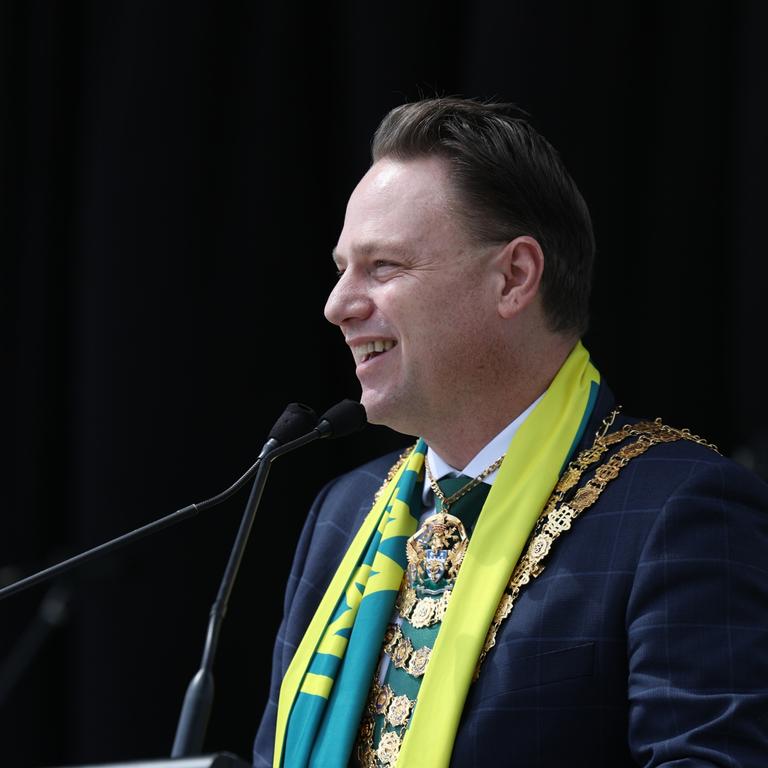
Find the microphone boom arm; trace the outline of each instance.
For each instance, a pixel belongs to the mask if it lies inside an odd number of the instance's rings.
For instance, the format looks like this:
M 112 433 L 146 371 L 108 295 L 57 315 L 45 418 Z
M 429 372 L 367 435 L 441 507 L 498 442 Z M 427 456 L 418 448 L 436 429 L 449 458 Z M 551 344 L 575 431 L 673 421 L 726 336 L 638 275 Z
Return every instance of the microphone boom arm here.
M 229 600 L 266 482 L 272 461 L 279 456 L 329 434 L 322 423 L 310 433 L 287 443 L 277 446 L 263 455 L 258 467 L 249 499 L 215 600 L 210 611 L 205 643 L 200 667 L 188 685 L 178 723 L 171 758 L 187 757 L 201 754 L 212 707 L 214 691 L 213 664 L 223 621 L 226 615 Z
M 198 503 L 189 505 L 141 527 L 83 552 L 0 589 L 0 600 L 50 579 L 79 565 L 106 554 L 157 531 L 183 521 L 210 507 L 217 505 L 235 493 L 257 473 L 263 458 L 259 458 L 232 486 L 215 496 Z

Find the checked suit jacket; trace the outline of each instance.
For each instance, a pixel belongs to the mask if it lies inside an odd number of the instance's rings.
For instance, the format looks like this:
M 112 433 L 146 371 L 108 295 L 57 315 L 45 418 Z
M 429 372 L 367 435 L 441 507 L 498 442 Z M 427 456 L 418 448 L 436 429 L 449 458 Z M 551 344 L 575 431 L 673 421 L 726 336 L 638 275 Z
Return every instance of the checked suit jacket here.
M 768 768 L 768 486 L 753 474 L 704 445 L 682 440 L 655 446 L 631 461 L 552 547 L 541 575 L 523 588 L 467 696 L 452 755 L 451 766 L 535 768 Z M 298 545 L 285 596 L 284 616 L 274 648 L 271 691 L 254 744 L 254 766 L 272 766 L 277 701 L 281 680 L 330 579 L 397 455 L 388 455 L 335 479 L 322 490 L 312 507 Z M 613 397 L 604 384 L 579 450 L 589 446 L 601 422 L 613 406 Z M 632 419 L 618 418 L 612 430 Z

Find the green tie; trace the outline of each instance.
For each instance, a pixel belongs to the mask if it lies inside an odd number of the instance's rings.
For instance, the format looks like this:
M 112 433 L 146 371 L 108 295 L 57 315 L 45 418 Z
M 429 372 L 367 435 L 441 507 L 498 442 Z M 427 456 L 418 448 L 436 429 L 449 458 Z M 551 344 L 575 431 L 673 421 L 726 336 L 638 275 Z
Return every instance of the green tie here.
M 467 535 L 471 535 L 491 486 L 482 482 L 449 506 L 448 513 L 460 519 L 464 525 Z M 436 482 L 446 499 L 448 499 L 473 479 L 464 475 L 456 477 L 444 477 Z M 436 508 L 434 512 L 438 513 L 442 511 L 443 506 L 440 498 L 435 498 Z
M 443 504 L 436 496 L 435 513 L 426 519 L 409 543 L 416 541 L 418 551 L 422 553 L 424 566 L 407 589 L 401 590 L 400 613 L 402 620 L 399 625 L 390 625 L 384 643 L 388 666 L 382 683 L 374 681 L 369 704 L 369 718 L 363 718 L 358 753 L 359 764 L 368 768 L 387 768 L 394 765 L 417 698 L 420 685 L 433 646 L 441 625 L 442 615 L 455 580 L 457 567 L 451 568 L 462 545 L 462 539 L 455 524 L 442 520 Z M 449 504 L 447 514 L 459 519 L 467 538 L 471 535 L 491 486 L 482 482 Z M 463 475 L 458 477 L 447 477 L 438 481 L 438 486 L 447 500 L 473 479 Z

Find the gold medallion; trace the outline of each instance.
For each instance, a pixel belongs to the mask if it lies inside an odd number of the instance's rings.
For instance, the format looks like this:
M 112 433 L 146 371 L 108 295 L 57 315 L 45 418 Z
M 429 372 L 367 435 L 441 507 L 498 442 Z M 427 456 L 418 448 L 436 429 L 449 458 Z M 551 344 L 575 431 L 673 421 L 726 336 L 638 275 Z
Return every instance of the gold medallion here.
M 406 695 L 399 695 L 393 699 L 387 711 L 386 718 L 387 722 L 391 725 L 397 727 L 405 725 L 408 721 L 413 703 Z
M 393 693 L 392 689 L 387 685 L 379 686 L 373 699 L 373 712 L 378 715 L 383 715 L 387 710 L 392 699 Z
M 560 490 L 568 490 L 576 484 L 580 477 L 580 473 L 574 468 L 569 468 L 562 477 L 560 481 Z
M 386 630 L 382 646 L 384 653 L 391 654 L 392 650 L 402 636 L 402 632 L 400 626 L 396 624 L 389 624 Z
M 435 605 L 437 601 L 431 598 L 423 598 L 417 601 L 410 618 L 410 622 L 414 628 L 421 628 L 429 626 L 433 623 L 435 623 L 433 619 L 435 611 Z
M 421 677 L 425 673 L 431 652 L 431 648 L 427 646 L 423 646 L 412 653 L 410 657 L 406 671 L 413 677 Z
M 619 472 L 618 466 L 607 463 L 599 466 L 595 473 L 595 477 L 602 482 L 608 482 L 614 479 L 618 476 Z
M 599 495 L 599 491 L 593 487 L 586 485 L 578 490 L 574 496 L 571 503 L 578 508 L 584 508 L 592 505 L 597 499 Z
M 406 541 L 406 551 L 408 564 L 407 575 L 409 585 L 413 587 L 427 579 L 436 584 L 444 578 L 455 579 L 457 568 L 463 558 L 463 552 L 466 548 L 467 536 L 464 526 L 459 518 L 446 513 L 438 513 L 427 518 L 421 527 Z
M 571 528 L 572 519 L 576 516 L 571 508 L 564 504 L 548 515 L 544 528 L 556 535 Z
M 409 638 L 401 635 L 400 638 L 394 646 L 390 654 L 394 667 L 401 669 L 405 669 L 409 658 L 413 650 L 412 644 Z
M 624 447 L 622 450 L 623 455 L 630 459 L 638 456 L 645 452 L 649 445 L 648 441 L 643 441 L 642 439 Z
M 387 731 L 382 736 L 376 751 L 376 755 L 379 761 L 387 765 L 393 765 L 397 760 L 401 744 L 401 738 L 393 731 Z
M 552 540 L 550 537 L 543 533 L 535 537 L 531 543 L 529 549 L 528 554 L 531 561 L 536 562 L 546 556 L 551 546 Z

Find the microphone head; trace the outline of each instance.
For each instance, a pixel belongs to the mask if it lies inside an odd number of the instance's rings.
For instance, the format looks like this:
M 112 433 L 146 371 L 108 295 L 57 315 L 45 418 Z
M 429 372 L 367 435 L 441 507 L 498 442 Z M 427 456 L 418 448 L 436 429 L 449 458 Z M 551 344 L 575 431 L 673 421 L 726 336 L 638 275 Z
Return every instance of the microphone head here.
M 281 445 L 303 436 L 310 432 L 316 427 L 318 419 L 316 412 L 310 407 L 301 403 L 290 403 L 285 409 L 273 426 L 269 434 L 269 439 Z
M 361 403 L 350 399 L 346 399 L 333 406 L 324 413 L 316 427 L 322 437 L 342 437 L 363 429 L 367 423 L 365 410 Z

